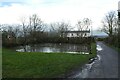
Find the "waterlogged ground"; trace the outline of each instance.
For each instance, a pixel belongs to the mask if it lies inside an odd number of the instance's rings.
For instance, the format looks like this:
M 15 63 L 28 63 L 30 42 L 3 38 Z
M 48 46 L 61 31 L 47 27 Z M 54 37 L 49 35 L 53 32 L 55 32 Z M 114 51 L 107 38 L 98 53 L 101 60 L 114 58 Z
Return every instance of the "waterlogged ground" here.
M 88 64 L 84 65 L 81 71 L 77 71 L 74 75 L 68 77 L 71 78 L 118 78 L 118 52 L 107 46 L 103 43 L 101 42 L 97 42 L 97 56 L 94 60 L 94 61 Z

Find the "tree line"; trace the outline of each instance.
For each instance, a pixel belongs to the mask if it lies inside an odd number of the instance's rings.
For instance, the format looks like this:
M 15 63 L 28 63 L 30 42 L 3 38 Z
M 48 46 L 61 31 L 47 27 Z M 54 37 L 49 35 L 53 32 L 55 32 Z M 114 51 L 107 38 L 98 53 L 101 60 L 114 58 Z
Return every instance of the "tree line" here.
M 21 24 L 16 24 L 12 25 L 6 24 L 1 24 L 0 26 L 2 33 L 2 46 L 9 47 L 11 47 L 21 45 L 37 44 L 40 43 L 81 43 L 85 42 L 84 43 L 88 40 L 88 41 L 92 41 L 87 39 L 91 39 L 89 38 L 80 38 L 82 37 L 76 38 L 72 38 L 62 37 L 62 33 L 61 32 L 65 31 L 69 31 L 74 29 L 74 27 L 69 24 L 71 23 L 61 22 L 56 22 L 48 24 L 44 23 L 41 19 L 37 14 L 34 14 L 32 15 L 28 18 L 24 17 L 21 17 L 20 20 Z M 79 20 L 77 24 L 76 23 L 78 30 L 88 30 L 90 26 L 92 21 L 88 18 L 84 18 L 83 20 Z
M 107 13 L 104 17 L 102 21 L 102 25 L 103 25 L 101 29 L 103 31 L 107 34 L 108 34 L 108 35 L 107 39 L 106 37 L 104 41 L 109 44 L 112 45 L 113 45 L 120 48 L 120 24 L 118 24 L 120 21 L 119 17 L 120 17 L 119 13 L 118 15 L 116 11 L 111 11 Z

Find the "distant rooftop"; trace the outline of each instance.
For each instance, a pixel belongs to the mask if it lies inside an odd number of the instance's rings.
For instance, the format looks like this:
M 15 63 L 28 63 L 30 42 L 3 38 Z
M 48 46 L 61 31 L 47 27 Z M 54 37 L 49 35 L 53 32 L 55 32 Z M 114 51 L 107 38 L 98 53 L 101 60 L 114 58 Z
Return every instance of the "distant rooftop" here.
M 90 30 L 83 30 L 81 31 L 62 31 L 62 33 L 90 33 Z
M 93 36 L 107 36 L 109 35 L 104 32 L 98 31 L 99 30 L 94 30 L 92 33 Z

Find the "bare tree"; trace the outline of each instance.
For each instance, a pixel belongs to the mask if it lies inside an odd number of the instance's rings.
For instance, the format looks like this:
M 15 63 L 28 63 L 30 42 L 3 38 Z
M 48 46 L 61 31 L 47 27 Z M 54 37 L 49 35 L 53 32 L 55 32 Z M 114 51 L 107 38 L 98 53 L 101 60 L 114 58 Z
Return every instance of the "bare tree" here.
M 6 44 L 5 45 L 10 47 L 16 44 L 16 37 L 15 32 L 13 26 L 14 25 L 3 25 L 3 29 L 2 36 L 3 40 L 2 38 L 4 44 L 2 45 Z
M 83 30 L 88 30 L 92 22 L 89 18 L 85 18 L 81 21 L 78 21 L 77 26 L 78 30 L 82 31 Z
M 109 35 L 111 37 L 112 36 L 114 31 L 116 30 L 117 26 L 117 19 L 116 12 L 115 11 L 111 11 L 107 13 L 104 18 L 102 22 L 103 25 L 102 30 L 103 31 Z
M 20 35 L 20 31 L 21 33 L 20 29 L 20 25 L 13 25 L 12 28 L 13 26 L 13 31 L 16 44 L 19 44 L 18 38 Z
M 80 21 L 78 21 L 77 26 L 78 30 L 81 31 L 83 30 L 82 22 Z
M 33 14 L 30 18 L 30 27 L 31 27 L 33 31 L 44 31 L 45 28 L 44 27 L 43 22 L 39 17 L 37 14 Z
M 62 37 L 66 37 L 67 35 L 65 32 L 64 34 L 61 32 L 68 31 L 70 27 L 70 25 L 69 24 L 62 22 L 61 23 L 57 25 L 59 26 L 58 30 L 60 33 L 61 38 Z
M 63 32 L 67 31 L 72 29 L 71 25 L 68 23 L 62 22 L 59 22 L 51 24 L 51 31 L 57 34 L 57 36 L 62 36 L 60 37 L 66 36 L 65 32 L 63 35 Z
M 33 14 L 29 19 L 30 32 L 31 38 L 33 42 L 36 42 L 37 38 L 40 38 L 40 35 L 44 32 L 45 28 L 43 21 L 39 18 L 37 14 Z
M 90 29 L 90 26 L 92 22 L 89 18 L 85 18 L 81 21 L 78 21 L 77 26 L 78 30 L 81 31 Z M 82 33 L 78 36 L 83 37 L 87 35 L 83 33 Z
M 84 26 L 84 30 L 86 30 L 90 29 L 90 24 L 91 26 L 92 22 L 89 18 L 84 18 L 83 20 Z
M 57 27 L 56 23 L 51 23 L 50 26 L 49 31 L 49 35 L 47 36 L 52 37 L 58 36 L 57 35 L 57 30 L 56 25 Z
M 21 17 L 21 19 L 20 19 L 22 26 L 21 24 L 22 28 L 23 40 L 23 44 L 26 45 L 27 45 L 28 41 L 28 38 L 27 40 L 28 37 L 27 38 L 28 31 L 29 26 L 27 22 L 26 21 L 27 18 L 25 17 Z M 25 48 L 25 50 L 26 50 L 26 49 Z

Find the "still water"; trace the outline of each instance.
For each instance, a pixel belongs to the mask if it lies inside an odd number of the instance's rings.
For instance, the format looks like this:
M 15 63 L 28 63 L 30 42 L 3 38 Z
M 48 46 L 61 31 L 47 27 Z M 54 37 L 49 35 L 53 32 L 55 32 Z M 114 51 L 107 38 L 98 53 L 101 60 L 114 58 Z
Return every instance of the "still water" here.
M 31 45 L 21 46 L 16 48 L 16 51 L 21 52 L 49 52 L 47 53 L 54 52 L 59 52 L 72 53 L 80 53 L 80 51 L 82 55 L 82 53 L 85 54 L 89 54 L 88 46 L 87 45 L 73 44 L 63 44 L 59 43 L 61 44 L 46 43 L 44 44 Z

